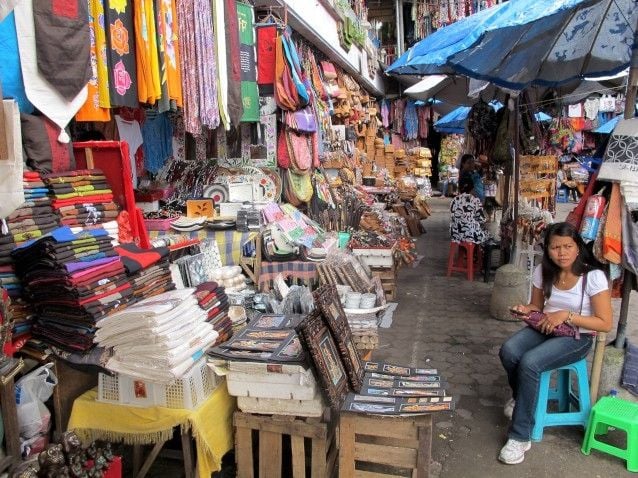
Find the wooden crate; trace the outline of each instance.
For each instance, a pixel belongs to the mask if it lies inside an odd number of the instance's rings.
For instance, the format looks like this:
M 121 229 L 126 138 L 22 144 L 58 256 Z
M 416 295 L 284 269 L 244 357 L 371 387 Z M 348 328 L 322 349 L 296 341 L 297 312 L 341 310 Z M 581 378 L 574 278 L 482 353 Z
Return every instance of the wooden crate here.
M 365 415 L 348 412 L 341 412 L 339 430 L 339 478 L 406 476 L 416 478 L 427 478 L 429 474 L 432 434 L 432 415 L 423 415 L 411 417 Z
M 327 418 L 330 414 L 327 408 L 323 419 L 274 415 L 261 415 L 239 412 L 234 413 L 235 441 L 235 449 L 238 478 L 254 478 L 256 469 L 258 478 L 279 478 L 283 477 L 302 478 L 331 478 L 336 476 L 337 456 L 338 452 L 336 442 L 336 421 Z
M 380 278 L 386 298 L 386 300 L 394 300 L 396 297 L 396 292 L 397 270 L 395 265 L 389 268 L 371 268 L 372 275 Z

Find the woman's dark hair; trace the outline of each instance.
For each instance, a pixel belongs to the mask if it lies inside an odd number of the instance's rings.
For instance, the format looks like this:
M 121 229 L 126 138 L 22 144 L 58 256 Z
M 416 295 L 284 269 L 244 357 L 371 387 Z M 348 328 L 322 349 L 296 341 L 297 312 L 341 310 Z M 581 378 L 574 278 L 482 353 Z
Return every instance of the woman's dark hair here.
M 463 170 L 465 164 L 469 161 L 474 161 L 475 159 L 473 155 L 471 154 L 466 153 L 461 156 L 460 163 L 460 169 Z
M 556 236 L 565 237 L 571 237 L 575 242 L 578 248 L 578 254 L 572 266 L 572 271 L 576 276 L 581 276 L 595 269 L 599 269 L 603 270 L 603 265 L 597 260 L 586 246 L 577 229 L 572 225 L 566 222 L 562 222 L 552 224 L 546 229 L 544 241 L 544 251 L 542 261 L 542 284 L 544 295 L 547 300 L 551 295 L 552 287 L 556 282 L 559 276 L 560 268 L 552 260 L 549 255 L 549 245 L 552 237 Z
M 459 182 L 459 192 L 462 193 L 471 193 L 471 192 L 474 188 L 474 184 L 472 179 L 468 176 L 462 176 Z

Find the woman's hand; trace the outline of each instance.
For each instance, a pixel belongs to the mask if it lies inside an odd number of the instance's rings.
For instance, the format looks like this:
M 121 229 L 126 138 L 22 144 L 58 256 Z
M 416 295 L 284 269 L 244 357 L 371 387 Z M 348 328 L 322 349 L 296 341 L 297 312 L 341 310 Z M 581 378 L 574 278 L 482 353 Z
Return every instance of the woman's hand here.
M 533 309 L 526 305 L 520 304 L 510 308 L 511 313 L 516 316 L 521 317 L 529 315 L 529 313 L 533 311 Z
M 539 327 L 540 331 L 548 335 L 552 333 L 557 326 L 565 322 L 569 316 L 569 311 L 563 310 L 549 313 L 545 313 L 545 318 L 539 323 Z

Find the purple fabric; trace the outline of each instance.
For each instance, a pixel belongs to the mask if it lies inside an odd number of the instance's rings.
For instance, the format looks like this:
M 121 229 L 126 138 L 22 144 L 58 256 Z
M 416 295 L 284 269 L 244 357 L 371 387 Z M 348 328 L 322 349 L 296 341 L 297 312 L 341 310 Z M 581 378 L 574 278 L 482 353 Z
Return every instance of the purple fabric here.
M 115 257 L 109 257 L 86 262 L 84 261 L 74 262 L 68 263 L 64 265 L 65 269 L 70 273 L 73 273 L 82 270 L 116 262 L 120 262 L 120 257 L 119 256 Z

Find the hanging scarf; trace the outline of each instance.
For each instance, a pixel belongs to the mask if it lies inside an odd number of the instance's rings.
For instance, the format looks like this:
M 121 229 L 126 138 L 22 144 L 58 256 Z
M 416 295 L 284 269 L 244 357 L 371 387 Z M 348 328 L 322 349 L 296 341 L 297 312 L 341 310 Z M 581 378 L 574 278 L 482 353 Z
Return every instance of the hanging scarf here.
M 225 0 L 224 11 L 225 22 L 226 52 L 228 60 L 228 106 L 229 118 L 232 125 L 237 127 L 243 114 L 243 108 L 241 90 L 240 48 L 239 33 L 239 29 L 236 0 Z
M 217 75 L 215 51 L 215 41 L 216 37 L 213 30 L 213 18 L 210 1 L 206 0 L 195 0 L 196 30 L 196 36 L 197 72 L 199 81 L 198 88 L 200 100 L 199 107 L 199 112 L 202 125 L 212 129 L 218 128 L 220 122 L 217 88 Z
M 230 123 L 228 107 L 228 91 L 229 83 L 227 64 L 228 60 L 227 56 L 226 41 L 226 35 L 218 34 L 216 37 L 216 53 L 217 69 L 216 73 L 218 81 L 218 98 L 220 118 L 226 130 L 230 129 Z M 214 28 L 215 32 L 224 32 L 226 28 L 225 21 L 225 5 L 224 0 L 213 0 L 213 8 Z
M 105 0 L 105 24 L 107 36 L 107 47 L 109 67 L 109 82 L 110 100 L 112 106 L 121 106 L 138 107 L 137 80 L 135 48 L 133 21 L 133 7 L 131 3 L 124 3 L 118 0 Z
M 88 5 L 86 0 L 52 0 L 33 2 L 33 16 L 35 31 L 38 71 L 67 101 L 75 98 L 86 85 L 91 77 L 91 65 Z

